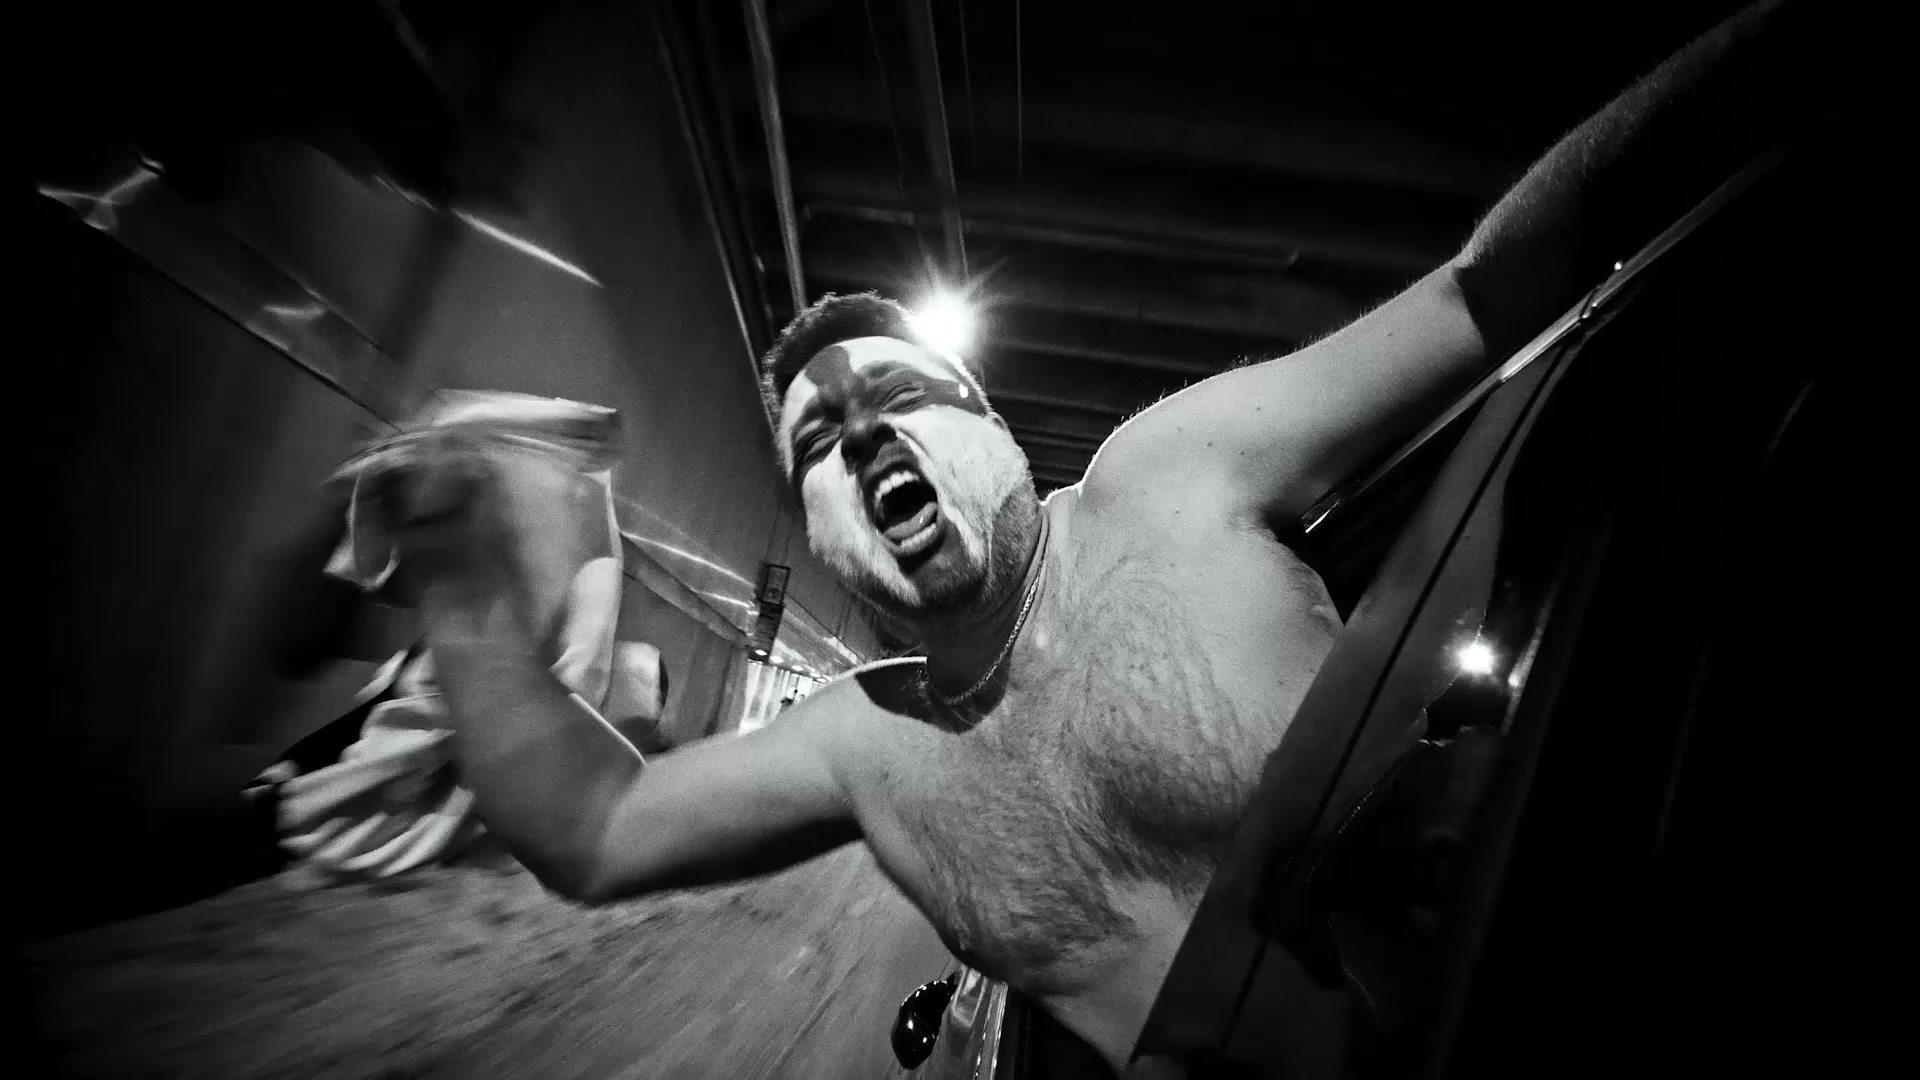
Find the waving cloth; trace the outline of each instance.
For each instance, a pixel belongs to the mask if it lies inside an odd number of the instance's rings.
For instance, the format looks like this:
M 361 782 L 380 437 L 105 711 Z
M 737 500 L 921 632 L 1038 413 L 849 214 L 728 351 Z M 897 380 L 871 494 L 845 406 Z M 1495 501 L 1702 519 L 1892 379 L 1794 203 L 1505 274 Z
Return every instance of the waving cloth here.
M 345 464 L 331 482 L 351 486 L 346 534 L 327 572 L 372 591 L 395 571 L 399 557 L 371 502 L 382 474 L 420 459 L 432 440 L 456 436 L 478 446 L 493 468 L 527 585 L 552 671 L 596 717 L 658 719 L 661 704 L 659 654 L 650 644 L 615 641 L 623 577 L 621 540 L 613 510 L 611 480 L 619 418 L 611 409 L 561 400 L 500 393 L 443 393 L 398 435 L 371 446 Z M 482 831 L 471 792 L 459 785 L 444 697 L 436 684 L 432 652 L 418 647 L 389 660 L 360 694 L 356 707 L 378 699 L 353 742 L 336 762 L 303 774 L 284 761 L 262 778 L 280 782 L 278 816 L 282 849 L 322 870 L 353 876 L 387 877 L 456 853 Z

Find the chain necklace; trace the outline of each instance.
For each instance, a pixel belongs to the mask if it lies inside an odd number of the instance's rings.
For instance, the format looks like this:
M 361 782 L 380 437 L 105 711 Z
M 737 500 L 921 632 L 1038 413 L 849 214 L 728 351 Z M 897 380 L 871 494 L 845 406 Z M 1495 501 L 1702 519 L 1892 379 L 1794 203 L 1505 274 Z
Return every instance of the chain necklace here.
M 986 687 L 1006 660 L 1019 637 L 1037 594 L 1044 574 L 1036 572 L 1032 583 L 1028 588 L 1012 631 L 989 668 L 978 681 L 962 693 L 950 697 L 940 693 L 933 685 L 929 671 L 928 684 L 943 705 L 950 707 L 958 706 L 968 701 Z

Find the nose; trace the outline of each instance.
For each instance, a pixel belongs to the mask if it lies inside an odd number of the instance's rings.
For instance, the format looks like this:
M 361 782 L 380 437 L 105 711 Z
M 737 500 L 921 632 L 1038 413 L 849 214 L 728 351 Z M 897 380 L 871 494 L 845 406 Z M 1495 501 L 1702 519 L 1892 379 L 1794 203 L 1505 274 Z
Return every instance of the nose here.
M 843 425 L 841 435 L 842 454 L 849 466 L 857 470 L 865 465 L 896 436 L 890 424 L 875 413 L 860 410 L 850 414 Z

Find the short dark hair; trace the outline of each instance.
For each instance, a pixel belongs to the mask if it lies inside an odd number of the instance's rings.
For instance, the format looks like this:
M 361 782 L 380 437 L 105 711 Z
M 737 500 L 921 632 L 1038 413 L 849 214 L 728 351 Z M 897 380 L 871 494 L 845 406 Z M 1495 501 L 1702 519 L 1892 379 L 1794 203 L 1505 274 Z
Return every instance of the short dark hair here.
M 798 314 L 782 332 L 760 363 L 760 390 L 769 425 L 777 433 L 780 412 L 788 387 L 811 359 L 829 346 L 860 337 L 883 336 L 918 342 L 910 317 L 903 305 L 872 292 L 849 295 L 828 294 Z
M 770 430 L 778 437 L 780 411 L 788 388 L 807 363 L 829 346 L 861 337 L 891 337 L 937 352 L 920 337 L 905 306 L 872 292 L 850 295 L 827 294 L 796 316 L 787 326 L 759 364 L 760 391 Z M 985 401 L 984 392 L 975 375 L 962 364 L 954 364 L 962 380 Z

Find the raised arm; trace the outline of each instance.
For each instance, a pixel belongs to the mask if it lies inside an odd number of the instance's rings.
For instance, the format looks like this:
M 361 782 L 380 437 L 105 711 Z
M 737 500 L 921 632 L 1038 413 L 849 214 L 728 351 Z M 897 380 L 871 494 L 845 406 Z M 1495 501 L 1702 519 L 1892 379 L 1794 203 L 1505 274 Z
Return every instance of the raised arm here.
M 851 804 L 835 771 L 835 734 L 843 725 L 826 706 L 792 711 L 778 725 L 750 736 L 669 753 L 648 761 L 550 673 L 524 612 L 511 550 L 491 509 L 490 477 L 477 457 L 437 462 L 395 482 L 387 503 L 400 528 L 402 554 L 424 581 L 423 623 L 456 734 L 461 782 L 475 792 L 482 820 L 553 891 L 582 900 L 604 900 L 660 887 L 743 876 L 801 860 L 859 836 Z
M 1125 425 L 1099 454 L 1085 481 L 1088 497 L 1126 500 L 1146 490 L 1153 498 L 1133 501 L 1280 525 L 1291 523 L 1331 488 L 1401 444 L 1488 369 L 1539 332 L 1603 277 L 1611 261 L 1626 258 L 1753 156 L 1825 121 L 1846 104 L 1847 87 L 1832 81 L 1832 58 L 1845 41 L 1845 22 L 1830 9 L 1853 6 L 1769 1 L 1750 7 L 1682 50 L 1556 144 L 1487 215 L 1457 256 L 1349 327 L 1287 357 L 1225 373 L 1162 401 Z

